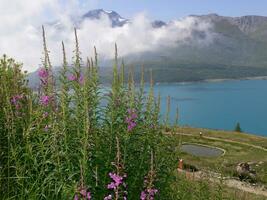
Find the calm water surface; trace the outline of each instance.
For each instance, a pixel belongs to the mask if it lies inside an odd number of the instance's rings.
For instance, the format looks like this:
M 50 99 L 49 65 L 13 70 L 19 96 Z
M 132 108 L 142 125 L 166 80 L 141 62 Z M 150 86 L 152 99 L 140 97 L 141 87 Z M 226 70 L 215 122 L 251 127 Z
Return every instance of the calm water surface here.
M 183 144 L 181 147 L 181 149 L 182 151 L 190 154 L 195 156 L 212 157 L 217 157 L 223 154 L 224 152 L 223 150 L 211 147 L 201 146 L 203 145 L 191 144 Z
M 162 97 L 162 116 L 164 116 L 166 109 L 166 99 L 169 94 L 171 97 L 171 119 L 174 123 L 176 108 L 178 105 L 180 116 L 180 125 L 189 125 L 195 127 L 199 127 L 216 129 L 233 130 L 237 122 L 239 122 L 243 131 L 259 135 L 267 136 L 267 80 L 239 80 L 237 81 L 209 82 L 166 84 L 160 84 L 155 86 L 155 94 L 160 93 Z

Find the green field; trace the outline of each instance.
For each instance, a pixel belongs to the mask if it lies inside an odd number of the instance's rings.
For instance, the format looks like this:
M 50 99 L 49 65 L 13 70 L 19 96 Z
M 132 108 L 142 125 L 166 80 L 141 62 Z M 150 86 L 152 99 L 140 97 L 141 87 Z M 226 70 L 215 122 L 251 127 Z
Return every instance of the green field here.
M 177 145 L 176 149 L 178 152 L 179 158 L 182 158 L 185 164 L 196 167 L 198 170 L 209 171 L 219 173 L 226 177 L 235 177 L 235 170 L 238 163 L 245 162 L 251 163 L 251 167 L 256 171 L 256 185 L 267 188 L 267 138 L 243 133 L 235 132 L 217 131 L 213 130 L 193 128 L 187 127 L 180 127 L 168 132 Z M 194 143 L 216 147 L 221 148 L 225 150 L 225 154 L 215 158 L 201 157 L 191 155 L 180 150 L 180 145 L 186 143 Z M 225 190 L 231 195 L 235 194 L 242 195 L 235 198 L 246 199 L 263 199 L 267 198 L 242 192 L 238 193 L 236 189 L 225 187 Z M 200 132 L 202 132 L 202 136 L 200 136 Z

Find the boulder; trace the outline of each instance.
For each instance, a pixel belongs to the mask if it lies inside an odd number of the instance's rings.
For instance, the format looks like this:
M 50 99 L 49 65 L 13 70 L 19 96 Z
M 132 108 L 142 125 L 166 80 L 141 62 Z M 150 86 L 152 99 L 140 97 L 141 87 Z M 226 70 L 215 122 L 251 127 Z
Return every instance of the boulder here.
M 253 183 L 256 179 L 256 171 L 252 169 L 251 165 L 249 163 L 245 162 L 241 163 L 239 163 L 236 168 L 236 171 L 237 175 L 240 179 L 241 180 L 246 180 L 253 181 Z

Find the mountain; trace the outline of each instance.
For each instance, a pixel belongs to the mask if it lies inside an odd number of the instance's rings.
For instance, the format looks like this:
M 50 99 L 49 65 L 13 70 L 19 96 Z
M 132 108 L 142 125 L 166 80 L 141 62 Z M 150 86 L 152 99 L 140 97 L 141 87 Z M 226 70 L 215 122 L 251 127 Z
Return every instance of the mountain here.
M 167 25 L 167 23 L 163 21 L 159 20 L 156 20 L 152 22 L 152 27 L 156 28 L 160 28 Z
M 229 17 L 221 16 L 214 14 L 210 14 L 206 15 L 190 15 L 198 20 L 198 22 L 206 22 L 212 25 L 211 33 L 213 34 L 214 38 L 212 42 L 208 45 L 197 45 L 193 43 L 189 43 L 168 48 L 163 51 L 146 52 L 139 55 L 128 64 L 139 66 L 141 64 L 153 69 L 153 73 L 156 81 L 161 82 L 194 81 L 199 81 L 207 79 L 220 79 L 229 78 L 234 79 L 239 78 L 259 76 L 267 76 L 267 17 L 257 16 Z M 207 37 L 201 32 L 197 32 L 196 37 Z
M 125 56 L 125 61 L 128 66 L 144 66 L 148 69 L 152 68 L 156 81 L 163 82 L 192 81 L 197 81 L 207 79 L 237 78 L 257 76 L 267 76 L 267 17 L 253 15 L 238 17 L 232 17 L 222 16 L 215 14 L 208 14 L 206 15 L 189 15 L 197 21 L 195 26 L 202 22 L 208 23 L 212 27 L 209 32 L 213 37 L 213 41 L 206 45 L 200 45 L 191 40 L 181 44 L 176 44 L 160 49 L 142 52 Z M 106 11 L 102 9 L 98 9 L 89 11 L 82 16 L 80 20 L 90 19 L 95 20 L 100 19 L 101 15 L 109 18 L 113 27 L 122 27 L 131 22 L 131 20 L 122 17 L 114 11 Z M 159 20 L 151 22 L 152 27 L 156 29 L 166 26 L 173 22 L 166 22 Z M 197 30 L 191 33 L 193 38 L 202 39 L 208 37 L 206 32 Z M 102 68 L 103 77 L 107 75 L 108 68 Z M 137 77 L 139 76 L 137 68 Z
M 101 9 L 97 9 L 95 10 L 91 10 L 82 16 L 82 19 L 89 19 L 94 20 L 99 19 L 103 16 L 107 16 L 110 20 L 112 24 L 112 27 L 120 27 L 124 25 L 129 22 L 129 20 L 122 17 L 116 12 L 114 11 L 108 11 Z

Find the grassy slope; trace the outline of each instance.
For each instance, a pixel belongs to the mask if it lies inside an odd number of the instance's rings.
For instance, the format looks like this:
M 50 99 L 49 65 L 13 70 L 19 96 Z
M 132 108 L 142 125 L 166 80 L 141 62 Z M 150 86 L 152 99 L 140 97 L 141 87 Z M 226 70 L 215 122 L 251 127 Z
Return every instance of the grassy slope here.
M 185 162 L 196 166 L 201 169 L 206 169 L 210 170 L 224 173 L 227 175 L 233 175 L 236 165 L 241 162 L 256 162 L 253 166 L 257 173 L 257 179 L 262 183 L 267 186 L 267 151 L 265 151 L 260 147 L 267 148 L 267 138 L 243 133 L 220 131 L 184 127 L 182 128 L 178 128 L 176 132 L 179 133 L 190 134 L 189 136 L 176 134 L 173 139 L 177 140 L 178 145 L 181 139 L 181 142 L 190 142 L 210 145 L 219 147 L 225 149 L 226 151 L 225 155 L 217 158 L 206 158 L 189 155 L 185 153 L 181 152 L 180 155 L 185 161 Z M 200 130 L 202 132 L 204 137 L 200 137 L 199 134 Z M 261 160 L 264 164 L 257 165 Z M 252 145 L 259 146 L 258 149 Z M 217 140 L 212 138 L 219 138 Z
M 261 150 L 261 147 L 267 148 L 267 137 L 261 137 L 253 135 L 243 133 L 220 131 L 205 129 L 185 127 L 179 127 L 175 132 L 177 133 L 169 137 L 173 137 L 176 142 L 178 147 L 180 143 L 188 142 L 199 143 L 222 148 L 226 150 L 225 155 L 217 158 L 208 158 L 198 157 L 192 156 L 182 152 L 179 153 L 181 158 L 185 161 L 185 163 L 193 165 L 200 169 L 214 171 L 225 174 L 225 176 L 229 175 L 232 176 L 236 165 L 241 162 L 256 162 L 263 161 L 263 163 L 257 167 L 253 165 L 257 173 L 257 178 L 259 182 L 267 187 L 267 151 Z M 247 200 L 264 200 L 265 197 L 248 193 L 231 188 L 225 187 L 223 189 L 224 198 L 228 199 L 232 199 L 234 196 L 234 199 Z M 211 189 L 209 189 L 215 193 L 219 187 L 211 183 L 210 182 Z M 179 183 L 172 185 L 173 188 L 179 188 Z M 199 136 L 199 132 L 202 132 L 203 136 L 201 137 Z M 252 147 L 254 145 L 259 147 L 259 148 Z M 185 135 L 180 135 L 179 133 L 183 133 Z M 211 138 L 213 138 L 219 139 L 217 140 Z M 253 145 L 251 147 L 248 145 Z M 176 149 L 179 151 L 179 148 Z

